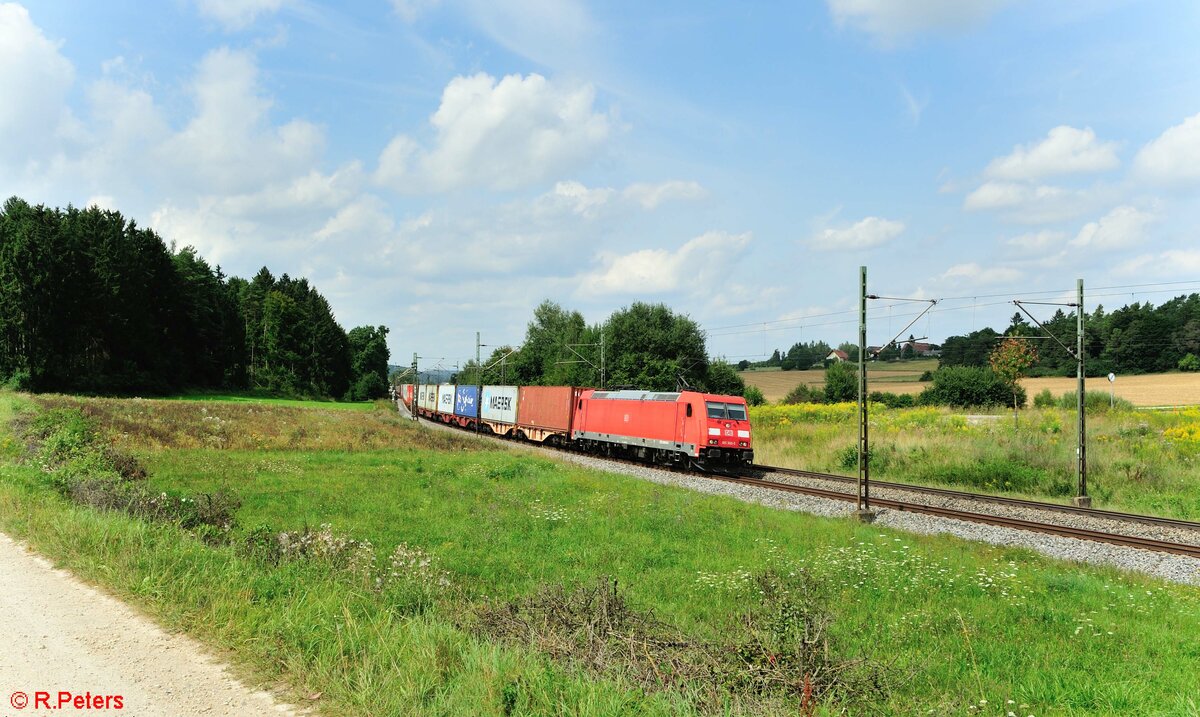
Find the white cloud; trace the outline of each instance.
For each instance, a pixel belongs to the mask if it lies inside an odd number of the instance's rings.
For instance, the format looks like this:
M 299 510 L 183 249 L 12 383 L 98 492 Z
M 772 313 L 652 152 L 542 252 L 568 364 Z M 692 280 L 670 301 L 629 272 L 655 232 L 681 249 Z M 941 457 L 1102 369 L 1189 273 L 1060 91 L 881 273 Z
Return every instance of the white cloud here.
M 1155 215 L 1128 205 L 1124 205 L 1115 208 L 1097 221 L 1086 224 L 1070 243 L 1072 247 L 1105 250 L 1128 248 L 1144 242 L 1146 238 L 1146 227 L 1156 219 Z
M 826 228 L 812 237 L 810 243 L 813 247 L 828 251 L 846 251 L 866 249 L 882 245 L 900 235 L 906 226 L 901 222 L 872 216 L 864 218 L 850 226 L 841 228 Z
M 631 185 L 624 190 L 623 196 L 642 205 L 646 209 L 654 209 L 665 202 L 676 200 L 698 200 L 708 197 L 705 189 L 695 181 L 670 180 L 659 184 L 637 183 Z
M 352 241 L 363 240 L 376 240 L 390 234 L 396 225 L 381 199 L 371 195 L 365 195 L 345 205 L 315 233 L 315 238 L 321 241 L 340 239 Z
M 834 21 L 840 26 L 849 25 L 866 32 L 886 42 L 902 37 L 930 31 L 962 31 L 971 29 L 983 23 L 995 12 L 1011 0 L 906 0 L 902 2 L 895 0 L 826 0 Z
M 958 285 L 990 285 L 1011 282 L 1021 278 L 1022 274 L 1019 270 L 1009 267 L 998 266 L 992 267 L 983 267 L 976 262 L 953 265 L 938 278 L 942 280 L 951 282 Z
M 544 207 L 558 207 L 564 205 L 568 206 L 573 213 L 589 218 L 596 216 L 603 207 L 608 204 L 616 191 L 610 188 L 589 188 L 577 181 L 558 181 L 552 191 L 539 198 L 539 204 Z
M 380 156 L 376 180 L 402 192 L 430 192 L 470 186 L 511 189 L 552 178 L 589 161 L 612 132 L 608 115 L 594 111 L 595 91 L 590 85 L 569 85 L 552 82 L 539 75 L 508 75 L 499 81 L 482 72 L 470 77 L 456 77 L 445 87 L 440 106 L 430 120 L 436 136 L 432 146 L 426 148 L 405 134 L 395 137 Z
M 220 193 L 244 192 L 312 168 L 323 149 L 324 137 L 320 128 L 304 120 L 292 120 L 280 126 L 269 124 L 269 111 L 273 102 L 258 85 L 258 70 L 253 54 L 222 48 L 208 53 L 201 61 L 191 87 L 197 112 L 184 128 L 159 148 L 159 160 L 175 167 L 177 176 L 194 178 L 193 185 Z
M 666 249 L 644 249 L 621 255 L 602 251 L 596 256 L 602 267 L 581 277 L 579 292 L 584 295 L 624 294 L 651 294 L 683 290 L 689 293 L 709 293 L 713 281 L 724 274 L 752 239 L 749 233 L 734 235 L 719 231 L 711 231 L 691 239 L 674 251 Z
M 968 211 L 1001 211 L 1009 221 L 1034 224 L 1059 221 L 1076 217 L 1092 208 L 1098 200 L 1098 192 L 1043 185 L 1033 185 L 1022 183 L 993 180 L 985 183 L 970 193 L 964 200 L 964 209 Z
M 1153 181 L 1166 184 L 1173 183 L 1190 183 L 1200 181 L 1200 113 L 1186 119 L 1180 124 L 1169 128 L 1161 135 L 1141 149 L 1134 160 L 1135 171 L 1141 176 Z
M 1200 273 L 1200 250 L 1194 249 L 1164 251 L 1159 254 L 1144 254 L 1124 262 L 1114 270 L 1114 274 L 1122 276 L 1135 276 L 1152 279 L 1166 277 L 1186 276 L 1192 277 Z
M 1098 142 L 1092 128 L 1078 129 L 1063 125 L 1051 129 L 1046 138 L 1037 144 L 1015 146 L 1011 154 L 993 160 L 984 171 L 987 176 L 1007 180 L 1034 180 L 1042 177 L 1065 174 L 1099 172 L 1113 169 L 1119 166 L 1120 162 L 1116 155 L 1117 144 L 1113 142 Z
M 285 0 L 197 0 L 197 9 L 201 15 L 217 21 L 229 32 L 245 29 L 261 15 L 276 13 L 283 5 Z
M 390 0 L 394 10 L 403 20 L 409 23 L 415 22 L 418 18 L 439 5 L 442 0 Z
M 1043 230 L 1036 232 L 1023 234 L 1009 239 L 1006 244 L 1016 248 L 1033 252 L 1041 252 L 1060 247 L 1065 241 L 1067 236 L 1064 232 L 1051 230 Z
M 63 123 L 69 119 L 65 104 L 66 95 L 74 79 L 74 70 L 71 63 L 58 52 L 61 43 L 51 42 L 31 20 L 28 11 L 20 4 L 0 4 L 0 139 L 0 164 L 22 165 L 26 162 L 43 158 L 57 149 Z

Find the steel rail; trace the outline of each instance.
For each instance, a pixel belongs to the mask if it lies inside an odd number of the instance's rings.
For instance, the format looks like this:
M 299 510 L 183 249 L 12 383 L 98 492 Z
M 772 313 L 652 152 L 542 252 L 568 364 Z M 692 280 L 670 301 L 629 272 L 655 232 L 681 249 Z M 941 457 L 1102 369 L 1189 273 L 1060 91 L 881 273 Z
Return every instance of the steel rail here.
M 982 513 L 978 513 L 890 499 L 872 499 L 876 505 L 901 511 L 920 513 L 959 520 L 1091 541 L 1200 558 L 1200 546 L 1106 532 Z M 849 502 L 855 502 L 858 497 L 854 494 L 845 492 L 791 484 L 757 478 L 708 475 L 713 479 Z
M 975 493 L 951 489 L 892 482 L 872 480 L 872 486 L 878 488 L 919 493 L 954 499 L 970 500 L 1014 507 L 1072 514 L 1116 521 L 1131 522 L 1200 531 L 1200 523 L 1186 520 L 1084 507 L 1026 499 Z M 856 479 L 850 476 L 755 464 L 751 470 L 847 484 L 853 484 Z

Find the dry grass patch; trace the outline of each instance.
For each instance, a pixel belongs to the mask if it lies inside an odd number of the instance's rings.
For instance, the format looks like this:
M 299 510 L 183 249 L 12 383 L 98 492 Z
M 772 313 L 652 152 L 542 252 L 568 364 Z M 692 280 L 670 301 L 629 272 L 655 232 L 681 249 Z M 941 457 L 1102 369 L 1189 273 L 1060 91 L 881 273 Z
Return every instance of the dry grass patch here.
M 438 450 L 480 449 L 480 444 L 469 436 L 442 431 L 421 430 L 399 416 L 391 406 L 383 402 L 370 412 L 284 406 L 264 404 L 131 399 L 85 398 L 57 395 L 43 395 L 33 399 L 45 409 L 65 408 L 77 409 L 94 421 L 98 429 L 110 438 L 117 448 L 125 450 L 158 450 L 188 448 L 207 448 L 225 450 L 367 450 L 402 447 Z

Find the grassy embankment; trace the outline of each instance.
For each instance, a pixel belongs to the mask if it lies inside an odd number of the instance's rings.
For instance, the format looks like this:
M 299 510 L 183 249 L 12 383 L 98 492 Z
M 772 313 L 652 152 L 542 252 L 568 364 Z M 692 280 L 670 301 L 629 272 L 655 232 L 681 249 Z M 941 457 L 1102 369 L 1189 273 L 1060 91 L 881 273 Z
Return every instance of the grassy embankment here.
M 871 407 L 872 477 L 903 482 L 961 486 L 995 492 L 1010 492 L 1040 498 L 1066 498 L 1076 494 L 1076 413 L 1059 409 L 1028 409 L 1021 411 L 1016 427 L 1010 412 L 970 419 L 943 408 L 890 409 Z M 1088 411 L 1089 492 L 1102 507 L 1200 520 L 1200 407 L 1167 411 Z M 855 404 L 801 405 L 752 408 L 758 463 L 840 473 L 857 473 L 857 417 Z
M 132 600 L 166 623 L 230 650 L 231 657 L 262 680 L 282 683 L 297 694 L 322 692 L 317 706 L 325 714 L 690 714 L 700 710 L 795 715 L 804 703 L 803 690 L 787 694 L 753 676 L 842 669 L 843 685 L 818 672 L 818 714 L 1196 714 L 1200 647 L 1200 592 L 1103 569 L 1072 567 L 1030 554 L 783 512 L 488 448 L 460 437 L 422 431 L 384 411 L 365 413 L 212 403 L 51 399 L 51 404 L 84 407 L 117 448 L 138 454 L 156 489 L 192 492 L 231 489 L 244 499 L 232 533 L 206 544 L 175 526 L 72 505 L 51 487 L 54 476 L 20 459 L 21 442 L 6 437 L 0 474 L 0 526 L 80 574 Z M 630 659 L 534 629 L 536 621 L 519 622 L 521 601 L 544 585 L 593 585 L 599 576 L 613 576 L 637 614 L 653 613 L 679 642 L 718 649 L 686 655 L 716 660 L 722 679 L 672 681 L 668 668 L 676 653 L 654 651 L 655 660 Z M 271 561 L 241 547 L 261 522 L 280 532 L 325 524 L 369 542 L 381 573 L 301 559 Z M 815 654 L 786 652 L 796 626 L 822 635 Z M 530 629 L 538 647 L 496 628 L 500 615 Z M 0 394 L 0 418 L 8 419 L 21 398 Z M 420 556 L 402 576 L 386 556 Z M 725 650 L 737 647 L 746 672 L 730 671 Z M 632 619 L 621 628 L 636 633 L 644 620 Z M 628 641 L 650 650 L 654 641 Z

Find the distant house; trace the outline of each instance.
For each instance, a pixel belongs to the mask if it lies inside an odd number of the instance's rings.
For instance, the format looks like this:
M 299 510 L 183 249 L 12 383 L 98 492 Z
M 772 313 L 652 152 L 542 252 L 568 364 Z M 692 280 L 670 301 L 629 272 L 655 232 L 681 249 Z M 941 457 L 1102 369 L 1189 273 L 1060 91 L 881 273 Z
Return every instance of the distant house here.
M 825 361 L 831 361 L 844 362 L 849 359 L 849 355 L 845 352 L 838 349 L 833 349 L 825 359 Z
M 941 353 L 940 348 L 936 345 L 928 343 L 918 342 L 905 342 L 902 347 L 911 346 L 914 355 L 920 357 L 939 357 Z

